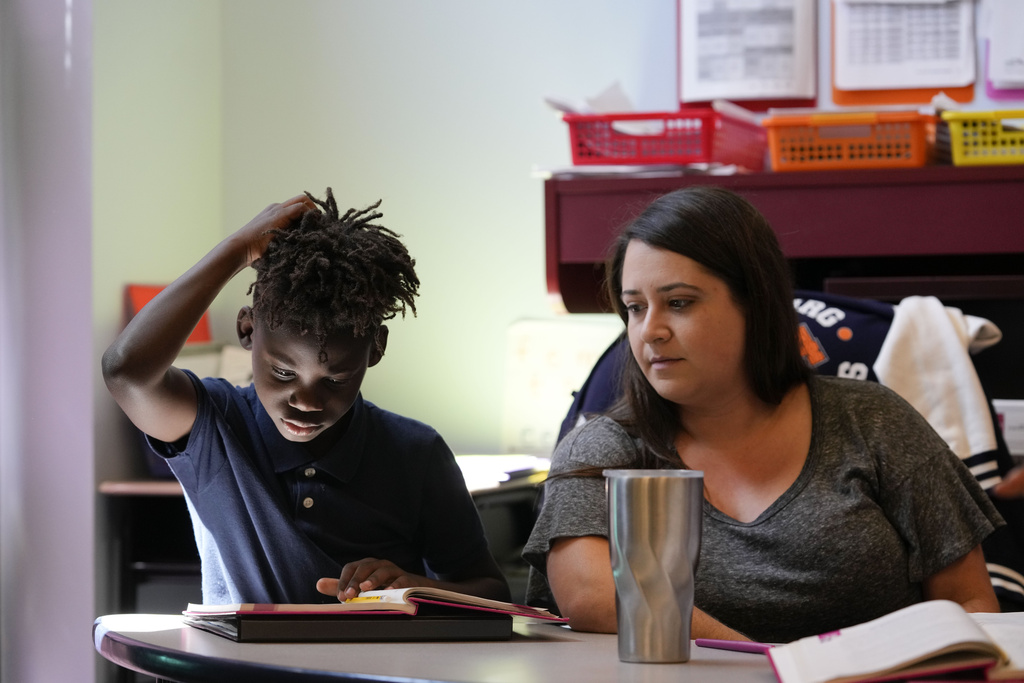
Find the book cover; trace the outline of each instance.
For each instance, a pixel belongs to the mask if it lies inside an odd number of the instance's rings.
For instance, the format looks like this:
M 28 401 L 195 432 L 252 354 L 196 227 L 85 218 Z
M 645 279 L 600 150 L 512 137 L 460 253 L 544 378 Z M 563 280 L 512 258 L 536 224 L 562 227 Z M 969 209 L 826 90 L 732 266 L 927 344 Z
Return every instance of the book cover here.
M 398 611 L 384 612 L 350 612 L 291 613 L 283 612 L 222 614 L 199 617 L 185 616 L 185 622 L 191 626 L 239 642 L 377 642 L 400 641 L 507 640 L 512 636 L 513 616 L 505 614 L 465 609 L 441 608 L 435 610 L 425 609 L 414 615 Z
M 513 617 L 562 622 L 568 621 L 546 610 L 427 587 L 366 591 L 345 602 L 322 604 L 269 604 L 191 605 L 182 613 L 189 625 L 242 642 L 419 640 L 497 640 L 511 637 Z

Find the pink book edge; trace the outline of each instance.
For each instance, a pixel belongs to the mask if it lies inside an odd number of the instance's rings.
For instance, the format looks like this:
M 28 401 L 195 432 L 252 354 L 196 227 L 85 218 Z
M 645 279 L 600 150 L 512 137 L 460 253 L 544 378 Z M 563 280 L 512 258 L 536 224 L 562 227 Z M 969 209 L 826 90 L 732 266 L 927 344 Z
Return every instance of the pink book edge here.
M 281 609 L 275 604 L 254 603 L 251 608 L 234 611 L 219 612 L 185 611 L 185 615 L 191 617 L 204 617 L 250 615 L 325 615 L 398 614 L 410 614 L 410 612 L 398 609 L 388 610 L 372 610 L 368 609 L 350 610 L 303 610 Z M 513 609 L 500 609 L 418 597 L 411 597 L 407 599 L 414 607 L 419 604 L 433 604 L 451 607 L 533 618 L 567 624 L 568 619 L 551 614 L 536 611 L 531 607 L 513 604 Z
M 395 610 L 306 610 L 249 609 L 230 612 L 183 612 L 185 616 L 193 618 L 255 615 L 262 616 L 270 615 L 291 616 L 325 616 L 358 615 L 370 614 L 375 615 L 411 615 L 409 611 Z
M 958 665 L 942 666 L 930 670 L 920 671 L 908 674 L 904 671 L 898 671 L 880 676 L 858 679 L 859 683 L 883 683 L 889 681 L 902 681 L 909 683 L 915 681 L 922 683 L 929 681 L 941 681 L 944 675 L 977 669 L 986 671 L 995 665 L 994 660 L 986 663 L 967 663 Z M 767 655 L 776 679 L 781 683 L 785 683 L 779 674 L 772 656 L 772 652 L 768 651 Z M 986 676 L 978 680 L 986 680 Z

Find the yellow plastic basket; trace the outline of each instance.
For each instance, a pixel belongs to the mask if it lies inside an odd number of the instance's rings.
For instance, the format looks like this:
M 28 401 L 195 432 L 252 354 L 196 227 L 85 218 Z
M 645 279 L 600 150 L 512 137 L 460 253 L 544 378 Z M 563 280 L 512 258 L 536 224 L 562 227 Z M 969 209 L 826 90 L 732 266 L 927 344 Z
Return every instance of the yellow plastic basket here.
M 985 112 L 942 112 L 943 124 L 937 133 L 936 145 L 940 158 L 956 165 L 993 165 L 1024 164 L 1024 109 Z

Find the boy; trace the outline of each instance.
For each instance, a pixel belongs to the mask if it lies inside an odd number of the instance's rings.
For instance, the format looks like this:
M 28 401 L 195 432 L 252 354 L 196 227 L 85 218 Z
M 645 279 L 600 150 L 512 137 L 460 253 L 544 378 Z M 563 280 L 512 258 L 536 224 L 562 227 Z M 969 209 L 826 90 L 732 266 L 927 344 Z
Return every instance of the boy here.
M 203 600 L 208 604 L 321 602 L 326 594 L 344 600 L 368 589 L 426 584 L 506 601 L 508 586 L 488 550 L 479 518 L 450 450 L 434 429 L 380 409 L 362 399 L 359 390 L 365 371 L 382 360 L 389 332 L 383 322 L 412 309 L 419 284 L 412 259 L 396 234 L 376 224 L 378 204 L 340 216 L 330 187 L 323 202 L 307 194 L 270 206 L 218 245 L 141 310 L 103 355 L 103 374 L 110 393 L 157 453 L 166 458 L 184 490 L 202 561 Z M 241 345 L 252 352 L 253 385 L 240 389 L 221 379 L 205 379 L 171 366 L 194 327 L 226 283 L 250 264 L 257 271 L 252 306 L 240 309 L 235 326 Z

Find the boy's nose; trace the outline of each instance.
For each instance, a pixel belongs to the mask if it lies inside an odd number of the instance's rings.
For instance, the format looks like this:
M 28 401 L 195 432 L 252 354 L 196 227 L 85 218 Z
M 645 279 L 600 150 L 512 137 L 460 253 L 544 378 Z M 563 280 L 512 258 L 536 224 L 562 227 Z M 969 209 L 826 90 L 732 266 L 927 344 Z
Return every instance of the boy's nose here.
M 289 398 L 289 404 L 291 407 L 304 412 L 315 412 L 323 409 L 323 404 L 316 392 L 312 387 L 303 386 L 295 387 Z

